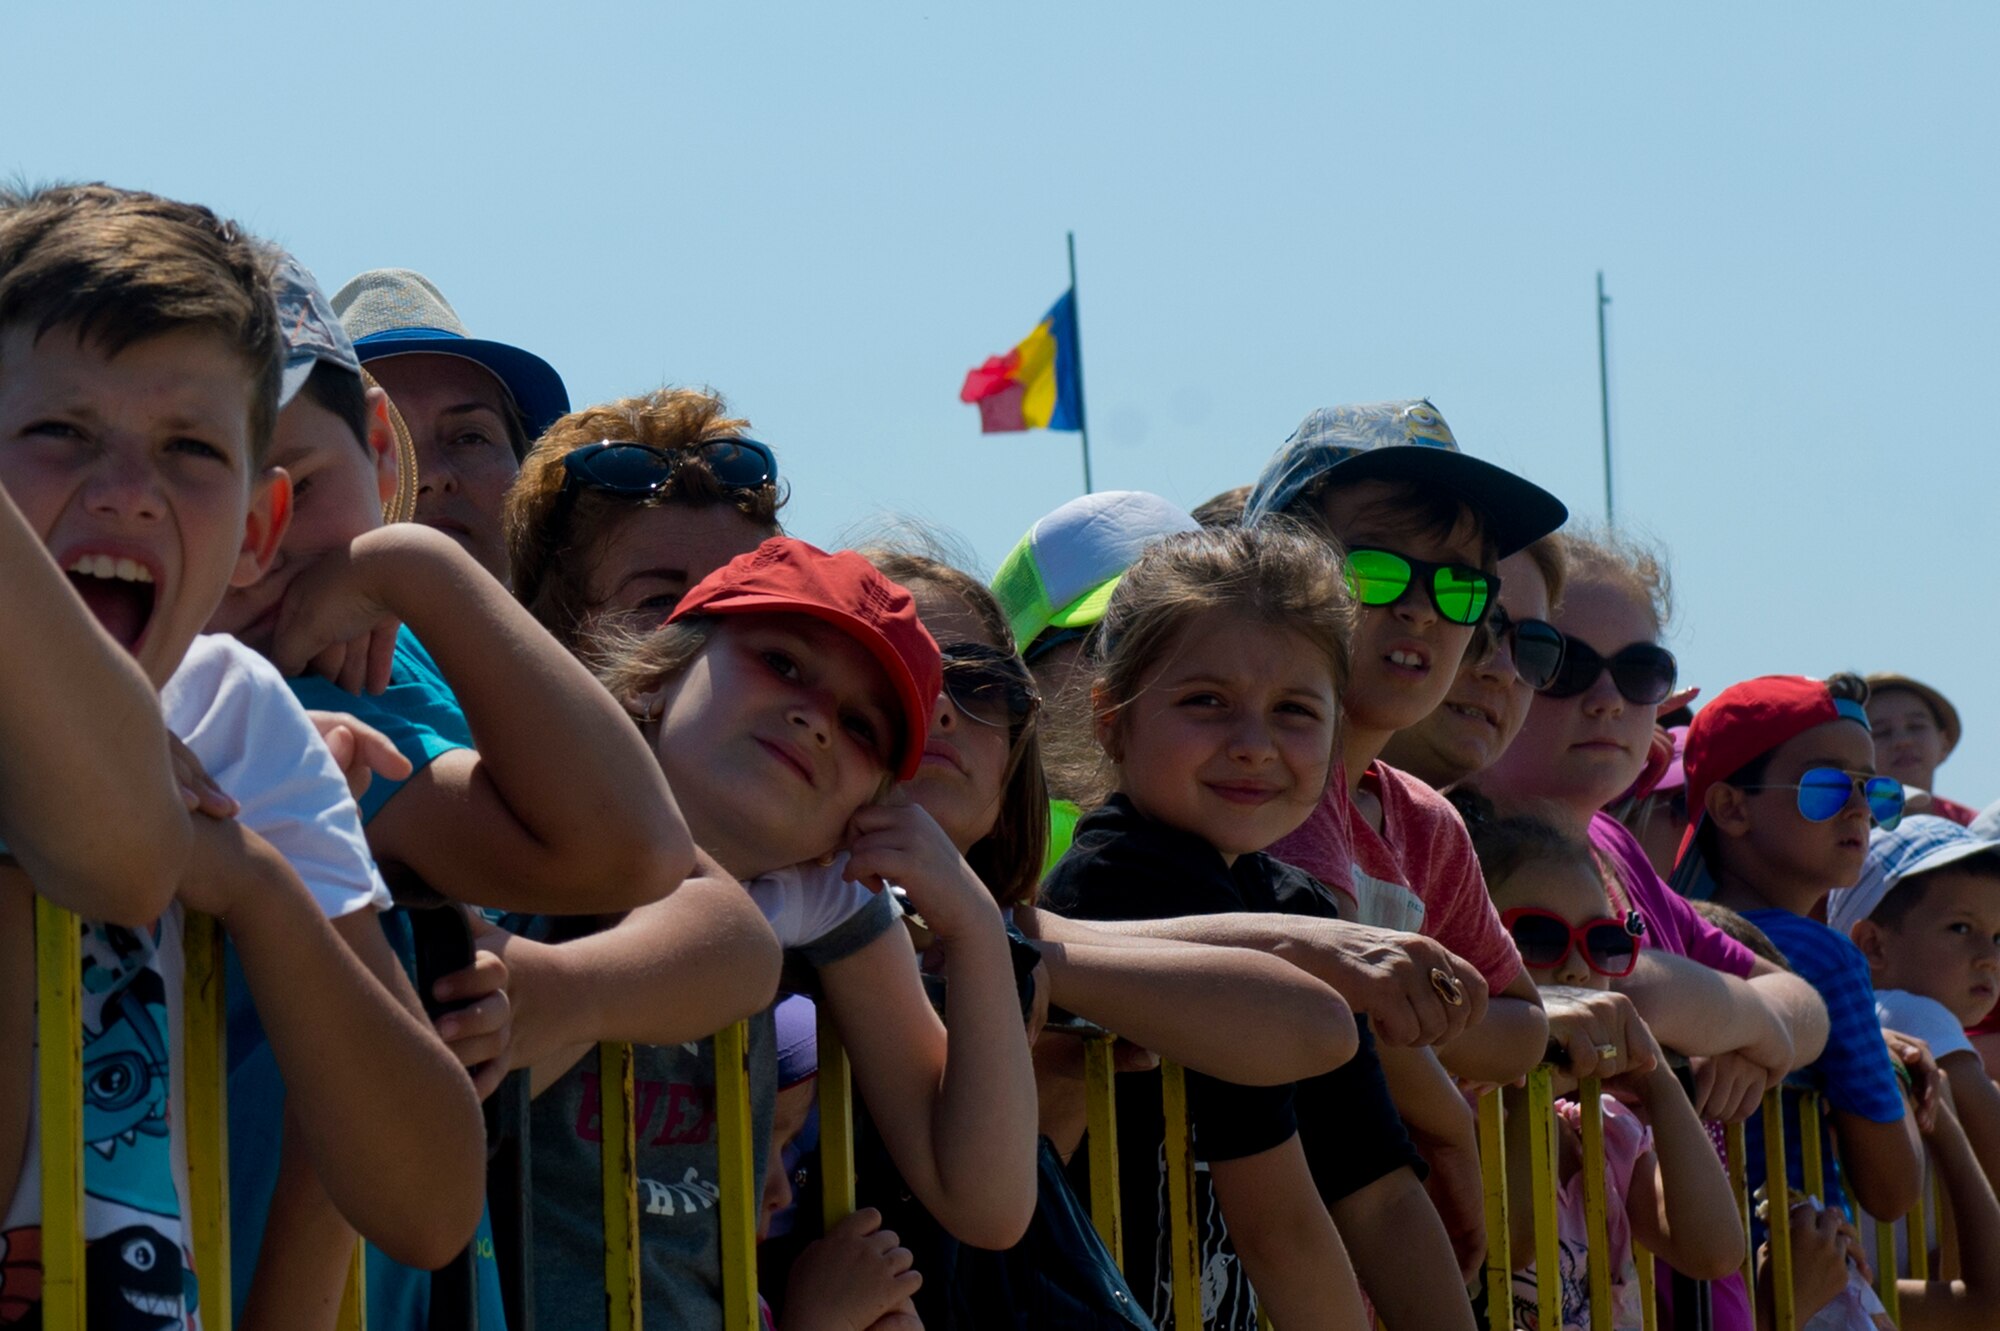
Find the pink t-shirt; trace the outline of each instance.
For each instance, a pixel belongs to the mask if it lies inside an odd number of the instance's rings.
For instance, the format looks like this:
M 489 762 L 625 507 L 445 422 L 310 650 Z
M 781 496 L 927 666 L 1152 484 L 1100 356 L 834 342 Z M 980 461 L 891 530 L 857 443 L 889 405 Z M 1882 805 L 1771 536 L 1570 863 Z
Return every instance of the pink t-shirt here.
M 1342 914 L 1359 922 L 1420 933 L 1433 938 L 1477 968 L 1496 995 L 1521 974 L 1520 956 L 1493 907 L 1469 835 L 1455 809 L 1438 793 L 1408 774 L 1376 761 L 1365 772 L 1361 784 L 1379 797 L 1384 823 L 1378 834 L 1350 799 L 1338 774 L 1302 827 L 1270 848 L 1272 856 L 1308 871 L 1354 904 Z
M 1637 1163 L 1652 1144 L 1650 1129 L 1629 1109 L 1607 1096 L 1602 1099 L 1605 1155 L 1606 1227 L 1612 1300 L 1610 1325 L 1617 1331 L 1640 1331 L 1642 1318 L 1627 1201 Z M 1578 1169 L 1559 1189 L 1556 1203 L 1564 1331 L 1586 1331 L 1591 1326 L 1588 1275 L 1589 1234 L 1586 1217 L 1583 1170 Z M 1538 1331 L 1538 1270 L 1532 1264 L 1513 1273 L 1514 1324 L 1526 1331 Z M 1580 1136 L 1581 1110 L 1577 1102 L 1558 1101 L 1555 1108 L 1567 1134 Z
M 1589 828 L 1590 843 L 1614 869 L 1627 906 L 1638 911 L 1648 926 L 1641 945 L 1661 948 L 1737 978 L 1747 978 L 1756 963 L 1755 954 L 1702 917 L 1692 906 L 1660 878 L 1637 839 L 1615 818 L 1600 812 L 1592 817 Z

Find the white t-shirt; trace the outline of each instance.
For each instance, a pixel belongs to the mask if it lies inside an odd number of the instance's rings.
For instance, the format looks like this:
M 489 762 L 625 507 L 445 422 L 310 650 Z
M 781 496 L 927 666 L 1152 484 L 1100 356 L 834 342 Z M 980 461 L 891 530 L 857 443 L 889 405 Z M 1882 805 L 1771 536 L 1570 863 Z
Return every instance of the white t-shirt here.
M 186 1217 L 187 1178 L 183 979 L 183 909 L 175 902 L 152 927 L 138 930 L 81 922 L 84 1085 L 86 1287 L 87 1298 L 198 1329 Z M 303 710 L 273 666 L 229 637 L 199 636 L 162 693 L 163 716 L 219 785 L 241 803 L 240 822 L 269 840 L 291 862 L 329 919 L 388 903 L 343 776 Z M 38 1092 L 31 1084 L 30 1136 L 19 1185 L 0 1227 L 0 1259 L 12 1264 L 16 1247 L 38 1243 L 41 1190 Z M 203 1301 L 230 1295 L 211 1280 Z
M 848 857 L 843 851 L 827 866 L 811 863 L 792 866 L 753 878 L 745 886 L 785 950 L 801 952 L 816 965 L 839 959 L 882 933 L 902 913 L 890 892 L 876 893 L 843 877 Z
M 1974 1051 L 1959 1022 L 1944 1005 L 1928 997 L 1902 990 L 1876 990 L 1875 995 L 1876 1012 L 1880 1026 L 1926 1041 L 1935 1059 L 1941 1059 L 1950 1053 Z

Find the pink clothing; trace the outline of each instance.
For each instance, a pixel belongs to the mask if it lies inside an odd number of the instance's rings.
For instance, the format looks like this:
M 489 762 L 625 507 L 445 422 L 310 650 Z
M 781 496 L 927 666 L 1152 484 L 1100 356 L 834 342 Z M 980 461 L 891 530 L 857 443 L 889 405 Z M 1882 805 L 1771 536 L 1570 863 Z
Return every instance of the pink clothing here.
M 1614 907 L 1636 908 L 1648 926 L 1641 944 L 1669 951 L 1738 978 L 1747 978 L 1756 963 L 1755 954 L 1702 917 L 1658 876 L 1637 839 L 1617 820 L 1602 812 L 1592 816 L 1589 828 L 1590 843 L 1612 866 L 1625 902 L 1613 902 Z
M 1362 784 L 1380 799 L 1384 824 L 1378 834 L 1356 807 L 1337 776 L 1304 824 L 1268 850 L 1274 857 L 1308 871 L 1355 905 L 1342 915 L 1366 923 L 1421 933 L 1435 939 L 1477 968 L 1496 995 L 1522 974 L 1520 957 L 1493 907 L 1469 836 L 1456 810 L 1438 793 L 1408 774 L 1376 761 L 1364 773 Z
M 1607 1096 L 1601 1099 L 1604 1126 L 1607 1217 L 1606 1229 L 1612 1296 L 1612 1325 L 1616 1331 L 1640 1331 L 1642 1319 L 1627 1200 L 1638 1161 L 1652 1146 L 1651 1130 L 1629 1109 Z M 1557 1200 L 1557 1224 L 1560 1248 L 1563 1331 L 1588 1331 L 1590 1324 L 1588 1265 L 1589 1236 L 1585 1210 L 1583 1173 L 1580 1168 L 1560 1185 Z M 1515 1325 L 1527 1331 L 1539 1331 L 1537 1296 L 1539 1271 L 1532 1264 L 1513 1273 Z M 1574 1139 L 1581 1136 L 1581 1107 L 1566 1099 L 1555 1105 L 1564 1132 Z

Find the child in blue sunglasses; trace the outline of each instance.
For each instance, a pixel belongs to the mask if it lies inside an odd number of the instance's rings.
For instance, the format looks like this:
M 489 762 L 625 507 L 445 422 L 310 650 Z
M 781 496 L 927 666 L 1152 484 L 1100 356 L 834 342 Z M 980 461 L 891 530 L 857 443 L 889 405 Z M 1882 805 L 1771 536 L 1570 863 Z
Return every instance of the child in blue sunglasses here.
M 1893 1219 L 1907 1212 L 1919 1196 L 1921 1144 L 1877 1020 L 1868 961 L 1850 939 L 1812 918 L 1831 891 L 1854 886 L 1867 860 L 1871 824 L 1894 825 L 1901 815 L 1900 787 L 1876 778 L 1864 680 L 1844 673 L 1823 681 L 1793 676 L 1767 676 L 1733 685 L 1700 711 L 1689 730 L 1684 758 L 1692 826 L 1676 863 L 1675 886 L 1686 895 L 1711 898 L 1738 911 L 1766 933 L 1796 971 L 1814 985 L 1827 1005 L 1830 1029 L 1825 1051 L 1799 1074 L 1826 1095 L 1842 1176 L 1829 1190 L 1834 1198 L 1848 1188 L 1859 1205 L 1878 1218 Z M 1761 1115 L 1751 1123 L 1750 1170 L 1754 1180 L 1762 1175 Z M 1803 1182 L 1795 1123 L 1787 1135 L 1792 1186 Z

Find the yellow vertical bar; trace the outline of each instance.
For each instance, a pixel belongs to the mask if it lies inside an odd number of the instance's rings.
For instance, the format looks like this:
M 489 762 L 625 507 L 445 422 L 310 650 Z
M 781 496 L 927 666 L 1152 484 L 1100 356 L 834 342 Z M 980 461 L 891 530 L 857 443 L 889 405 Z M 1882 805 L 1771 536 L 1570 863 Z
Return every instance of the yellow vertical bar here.
M 337 1331 L 366 1331 L 366 1243 L 357 1239 L 350 1252 L 348 1272 L 344 1283 L 341 1303 L 336 1322 Z
M 1949 1194 L 1943 1185 L 1942 1174 L 1933 1164 L 1930 1172 L 1933 1192 L 1933 1204 L 1939 1241 L 1939 1279 L 1950 1281 L 1962 1278 L 1958 1238 L 1955 1217 L 1950 1204 Z
M 826 1003 L 818 1006 L 817 1035 L 817 1092 L 820 1121 L 820 1160 L 824 1225 L 829 1228 L 855 1211 L 857 1203 L 851 1066 Z
M 717 1137 L 720 1160 L 719 1172 L 723 1298 L 723 1326 L 726 1331 L 760 1331 L 756 1260 L 756 1230 L 761 1191 L 760 1180 L 755 1179 L 749 1077 L 749 1021 L 740 1019 L 715 1035 Z
M 1273 1331 L 1273 1325 L 1270 1320 L 1267 1310 L 1259 1303 L 1257 1313 L 1259 1331 Z M 1379 1327 L 1379 1318 L 1376 1323 Z
M 1091 1185 L 1091 1213 L 1094 1226 L 1121 1272 L 1123 1268 L 1121 1200 L 1118 1173 L 1114 1047 L 1116 1038 L 1107 1034 L 1085 1036 L 1084 1049 L 1087 1113 L 1088 1157 Z
M 1171 1260 L 1174 1331 L 1201 1331 L 1203 1324 L 1198 1241 L 1194 1211 L 1194 1165 L 1184 1070 L 1179 1065 L 1163 1059 L 1160 1065 L 1164 1124 L 1164 1155 L 1168 1185 L 1169 1248 Z
M 1900 1324 L 1900 1306 L 1894 1224 L 1874 1220 L 1877 1243 L 1876 1284 L 1878 1296 L 1891 1320 Z
M 1930 1275 L 1926 1187 L 1920 1186 L 1915 1203 L 1905 1219 L 1906 1246 L 1908 1254 L 1909 1277 L 1921 1281 L 1929 1281 Z M 1921 1155 L 1920 1166 L 1928 1165 L 1928 1155 Z
M 1811 1093 L 1802 1093 L 1798 1100 L 1799 1129 L 1801 1142 L 1803 1185 L 1807 1193 L 1824 1204 L 1826 1198 L 1821 1146 L 1820 1109 L 1817 1096 Z
M 604 1243 L 604 1280 L 607 1331 L 637 1331 L 642 1322 L 638 1227 L 633 1052 L 630 1044 L 606 1042 L 599 1045 L 599 1108 L 601 1179 Z
M 186 1138 L 194 1269 L 201 1288 L 225 1293 L 202 1301 L 202 1320 L 207 1331 L 230 1331 L 232 1320 L 231 1284 L 227 1134 L 225 964 L 221 925 L 211 916 L 187 913 L 184 930 L 184 1045 L 186 1065 Z
M 1766 1172 L 1767 1229 L 1771 1260 L 1775 1331 L 1797 1331 L 1789 1230 L 1790 1201 L 1782 1088 L 1774 1087 L 1766 1093 L 1762 1110 Z
M 1478 1099 L 1478 1129 L 1488 1247 L 1485 1262 L 1488 1331 L 1512 1331 L 1512 1264 L 1510 1250 L 1510 1224 L 1502 1092 L 1496 1089 L 1484 1092 Z
M 82 1033 L 80 922 L 67 911 L 38 896 L 35 900 L 37 988 L 37 1023 L 41 1192 L 42 1326 L 51 1331 L 85 1331 L 83 1214 Z
M 1725 1125 L 1725 1161 L 1732 1192 L 1737 1202 L 1740 1223 L 1746 1242 L 1741 1272 L 1747 1294 L 1754 1300 L 1757 1285 L 1755 1267 L 1755 1243 L 1752 1227 L 1752 1210 L 1748 1187 L 1746 1160 L 1747 1156 L 1745 1126 L 1740 1121 Z
M 1654 1254 L 1642 1245 L 1634 1243 L 1633 1248 L 1641 1310 L 1641 1331 L 1657 1331 L 1658 1317 L 1658 1307 L 1656 1266 Z
M 1609 1248 L 1601 1083 L 1595 1079 L 1585 1079 L 1579 1085 L 1587 1250 L 1586 1254 L 1591 1331 L 1612 1331 L 1612 1305 Z
M 1539 1326 L 1549 1328 L 1564 1327 L 1559 1237 L 1557 1227 L 1558 1155 L 1551 1068 L 1546 1063 L 1528 1073 L 1527 1096 L 1529 1120 L 1530 1170 L 1536 1257 L 1536 1282 Z

